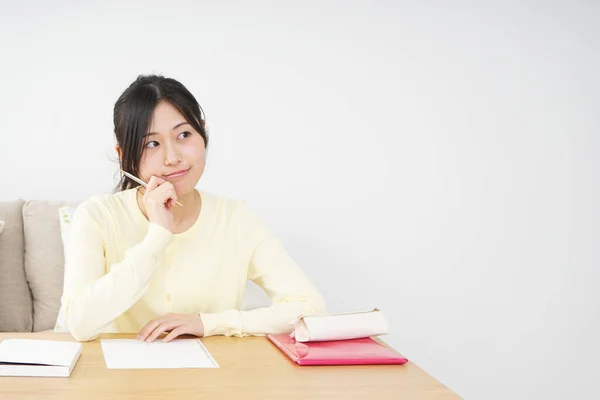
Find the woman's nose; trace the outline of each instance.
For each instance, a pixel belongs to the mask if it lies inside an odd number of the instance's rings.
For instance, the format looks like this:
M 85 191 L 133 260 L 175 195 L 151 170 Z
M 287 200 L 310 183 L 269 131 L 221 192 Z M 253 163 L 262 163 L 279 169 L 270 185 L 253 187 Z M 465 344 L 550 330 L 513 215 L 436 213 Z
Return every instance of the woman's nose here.
M 165 166 L 174 165 L 175 165 L 181 162 L 181 155 L 176 145 L 174 144 L 169 144 L 163 147 L 165 150 L 164 158 Z

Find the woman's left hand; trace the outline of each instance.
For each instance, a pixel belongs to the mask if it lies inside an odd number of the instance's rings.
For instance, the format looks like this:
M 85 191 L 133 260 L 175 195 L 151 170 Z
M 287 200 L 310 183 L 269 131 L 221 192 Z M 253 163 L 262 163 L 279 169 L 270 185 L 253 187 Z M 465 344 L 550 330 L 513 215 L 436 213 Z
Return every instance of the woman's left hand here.
M 163 340 L 163 342 L 168 342 L 180 335 L 189 334 L 201 337 L 204 335 L 204 327 L 199 314 L 179 314 L 169 313 L 162 317 L 148 322 L 140 331 L 137 337 L 137 339 L 141 341 L 152 342 L 158 338 L 163 332 L 170 332 Z

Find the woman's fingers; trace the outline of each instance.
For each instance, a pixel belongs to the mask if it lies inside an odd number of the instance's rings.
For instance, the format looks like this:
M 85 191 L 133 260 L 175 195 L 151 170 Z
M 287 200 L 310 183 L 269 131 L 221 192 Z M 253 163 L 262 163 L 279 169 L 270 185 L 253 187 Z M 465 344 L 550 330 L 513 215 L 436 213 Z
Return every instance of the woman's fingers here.
M 174 187 L 172 183 L 156 176 L 152 176 L 149 181 L 148 186 L 143 196 L 143 200 L 147 216 L 149 221 L 157 224 L 172 232 L 174 224 L 174 217 L 171 209 L 175 204 L 177 200 L 177 195 Z
M 155 189 L 161 184 L 164 182 L 166 182 L 167 181 L 159 177 L 153 175 L 149 180 L 146 189 L 146 191 L 151 191 Z
M 165 317 L 149 321 L 139 332 L 137 338 L 137 339 L 141 341 L 145 341 L 148 336 L 163 322 L 167 320 L 165 315 Z
M 146 340 L 148 342 L 152 342 L 158 338 L 161 334 L 165 332 L 170 331 L 180 326 L 183 322 L 184 321 L 178 320 L 169 320 L 171 321 L 166 321 L 159 324 L 155 330 L 150 334 Z
M 182 325 L 172 330 L 163 340 L 163 342 L 169 342 L 175 338 L 183 334 L 189 333 L 186 325 Z
M 168 314 L 163 317 L 153 320 L 147 323 L 140 331 L 137 338 L 139 340 L 148 342 L 152 342 L 158 338 L 164 332 L 171 332 L 162 340 L 166 343 L 183 334 L 190 334 L 200 337 L 204 337 L 204 327 L 200 315 L 196 314 Z

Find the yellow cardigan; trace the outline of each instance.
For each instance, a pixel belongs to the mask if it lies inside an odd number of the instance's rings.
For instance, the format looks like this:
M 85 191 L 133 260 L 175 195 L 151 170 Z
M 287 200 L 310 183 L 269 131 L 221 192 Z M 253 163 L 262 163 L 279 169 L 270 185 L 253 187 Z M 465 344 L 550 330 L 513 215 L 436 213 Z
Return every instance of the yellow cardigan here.
M 74 214 L 66 256 L 64 289 L 61 308 L 68 329 L 77 341 L 91 340 L 102 332 L 137 332 L 149 321 L 169 313 L 200 313 L 206 336 L 216 335 L 239 336 L 290 332 L 297 316 L 325 312 L 323 298 L 284 249 L 280 240 L 273 236 L 261 221 L 241 202 L 202 192 L 202 211 L 192 227 L 183 233 L 173 234 L 161 226 L 147 221 L 138 206 L 134 188 L 114 194 L 93 197 L 78 206 Z M 239 311 L 248 278 L 262 287 L 272 300 L 273 306 L 247 311 Z

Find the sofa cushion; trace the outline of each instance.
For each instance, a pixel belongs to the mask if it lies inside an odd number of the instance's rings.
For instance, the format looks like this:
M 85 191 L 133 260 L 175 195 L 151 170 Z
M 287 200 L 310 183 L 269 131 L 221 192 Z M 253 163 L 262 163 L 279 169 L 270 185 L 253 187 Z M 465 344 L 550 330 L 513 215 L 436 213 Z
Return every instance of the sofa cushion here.
M 9 332 L 28 332 L 32 331 L 33 318 L 32 313 L 32 302 L 31 295 L 26 278 L 24 267 L 24 241 L 22 215 L 23 199 L 18 201 L 0 203 L 0 219 L 6 223 L 0 236 L 0 331 Z
M 64 278 L 64 259 L 58 210 L 64 203 L 41 201 L 27 201 L 23 207 L 23 215 L 25 246 L 25 269 L 33 300 L 33 331 L 35 332 L 54 328 L 61 303 Z

